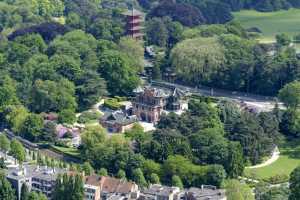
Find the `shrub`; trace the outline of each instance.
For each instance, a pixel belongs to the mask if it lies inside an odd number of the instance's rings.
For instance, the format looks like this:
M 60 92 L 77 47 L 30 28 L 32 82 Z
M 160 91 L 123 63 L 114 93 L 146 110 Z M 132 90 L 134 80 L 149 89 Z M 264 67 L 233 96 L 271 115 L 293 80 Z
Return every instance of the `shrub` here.
M 211 103 L 217 103 L 218 101 L 218 99 L 216 98 L 205 96 L 192 95 L 191 98 L 192 99 L 199 100 L 200 102 Z
M 295 36 L 294 39 L 295 42 L 300 42 L 300 34 L 299 34 Z
M 119 102 L 118 99 L 114 98 L 108 98 L 110 99 L 106 99 L 104 102 L 104 106 L 108 108 L 113 110 L 117 110 L 121 108 L 121 105 L 117 102 Z
M 88 123 L 94 120 L 98 120 L 101 116 L 102 115 L 98 112 L 93 112 L 88 111 L 84 112 L 79 116 L 78 121 L 80 123 L 84 123 L 82 124 Z
M 289 176 L 287 175 L 281 174 L 283 175 L 276 175 L 269 178 L 265 180 L 267 182 L 271 184 L 277 184 L 284 183 L 289 181 Z

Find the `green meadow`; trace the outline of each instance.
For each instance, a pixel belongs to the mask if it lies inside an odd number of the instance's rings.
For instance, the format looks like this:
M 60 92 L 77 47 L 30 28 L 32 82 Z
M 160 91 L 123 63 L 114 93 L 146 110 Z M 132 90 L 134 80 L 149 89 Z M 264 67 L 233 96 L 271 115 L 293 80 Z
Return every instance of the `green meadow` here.
M 245 10 L 238 12 L 234 12 L 233 14 L 236 20 L 238 20 L 242 25 L 242 26 L 246 28 L 255 27 L 259 28 L 262 31 L 261 42 L 270 42 L 274 41 L 276 34 L 281 33 L 286 33 L 291 36 L 295 36 L 296 34 L 300 34 L 300 9 L 292 9 L 286 10 L 281 11 L 264 13 L 265 12 L 259 12 L 252 10 Z
M 254 179 L 262 179 L 260 180 L 266 179 L 264 180 L 277 176 L 284 176 L 288 177 L 293 170 L 298 166 L 300 166 L 300 140 L 295 140 L 293 141 L 285 142 L 279 147 L 281 154 L 278 160 L 271 164 L 265 167 L 254 169 L 246 169 L 245 171 L 245 175 Z

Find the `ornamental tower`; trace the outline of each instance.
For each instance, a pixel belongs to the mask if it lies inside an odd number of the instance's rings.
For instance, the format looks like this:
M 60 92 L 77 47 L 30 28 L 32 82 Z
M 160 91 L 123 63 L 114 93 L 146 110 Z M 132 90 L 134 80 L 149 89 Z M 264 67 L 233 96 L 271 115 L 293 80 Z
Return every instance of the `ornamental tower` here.
M 129 10 L 123 14 L 126 16 L 126 33 L 129 37 L 130 36 L 135 39 L 142 40 L 143 38 L 143 29 L 144 29 L 143 25 L 144 19 L 144 14 L 141 12 L 135 9 L 131 9 L 133 10 Z

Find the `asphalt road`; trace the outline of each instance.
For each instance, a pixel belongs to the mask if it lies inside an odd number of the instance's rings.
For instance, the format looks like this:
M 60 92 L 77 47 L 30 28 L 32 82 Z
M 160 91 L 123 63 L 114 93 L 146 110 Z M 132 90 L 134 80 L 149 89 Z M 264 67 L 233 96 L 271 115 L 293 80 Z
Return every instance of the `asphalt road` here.
M 238 102 L 242 102 L 246 104 L 249 108 L 253 108 L 257 109 L 258 112 L 265 111 L 270 111 L 274 108 L 275 104 L 275 97 L 265 96 L 243 93 L 244 92 L 229 91 L 201 86 L 202 87 L 194 88 L 178 84 L 161 81 L 152 81 L 152 84 L 157 85 L 159 85 L 165 87 L 176 87 L 187 92 L 198 95 L 207 96 L 232 100 Z M 283 106 L 280 102 L 280 105 L 283 109 Z

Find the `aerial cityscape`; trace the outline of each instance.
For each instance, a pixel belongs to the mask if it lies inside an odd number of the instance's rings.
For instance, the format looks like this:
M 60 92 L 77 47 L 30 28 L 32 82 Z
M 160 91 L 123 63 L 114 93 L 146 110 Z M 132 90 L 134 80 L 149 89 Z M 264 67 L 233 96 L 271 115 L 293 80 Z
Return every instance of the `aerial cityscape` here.
M 0 200 L 300 200 L 300 0 L 0 0 Z

